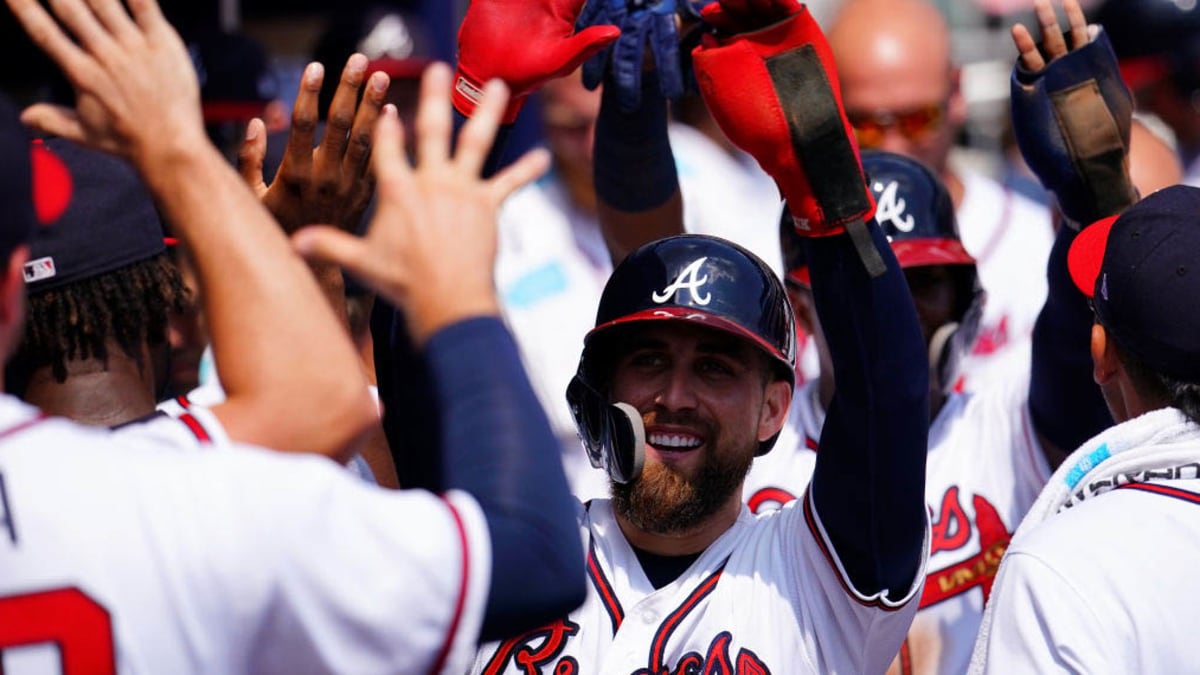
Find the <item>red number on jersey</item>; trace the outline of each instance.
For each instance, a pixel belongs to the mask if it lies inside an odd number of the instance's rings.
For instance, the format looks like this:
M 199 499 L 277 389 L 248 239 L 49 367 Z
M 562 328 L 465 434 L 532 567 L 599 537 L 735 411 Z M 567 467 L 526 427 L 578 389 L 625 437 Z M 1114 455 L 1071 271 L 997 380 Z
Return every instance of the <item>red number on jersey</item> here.
M 41 643 L 54 643 L 59 651 L 64 675 L 86 673 L 100 675 L 114 675 L 116 671 L 111 619 L 107 610 L 77 588 L 65 588 L 0 598 L 0 654 L 6 648 L 25 646 Z

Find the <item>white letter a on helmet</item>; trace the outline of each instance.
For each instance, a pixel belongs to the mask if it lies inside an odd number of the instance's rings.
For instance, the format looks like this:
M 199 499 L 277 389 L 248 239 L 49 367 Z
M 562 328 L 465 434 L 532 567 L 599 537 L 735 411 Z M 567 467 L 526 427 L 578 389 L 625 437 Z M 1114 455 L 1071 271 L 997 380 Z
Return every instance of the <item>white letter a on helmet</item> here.
M 701 257 L 687 266 L 671 284 L 661 291 L 652 293 L 652 300 L 657 303 L 666 303 L 683 288 L 691 292 L 693 303 L 703 306 L 709 304 L 711 297 L 710 293 L 700 294 L 701 287 L 708 281 L 708 276 L 699 277 L 701 267 L 708 257 Z

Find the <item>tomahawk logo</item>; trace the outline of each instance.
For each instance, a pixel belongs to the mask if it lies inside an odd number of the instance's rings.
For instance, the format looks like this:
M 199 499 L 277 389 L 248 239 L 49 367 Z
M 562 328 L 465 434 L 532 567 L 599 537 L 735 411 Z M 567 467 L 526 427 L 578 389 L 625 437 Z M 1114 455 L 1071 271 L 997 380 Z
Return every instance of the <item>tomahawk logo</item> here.
M 876 220 L 881 223 L 890 222 L 896 230 L 907 233 L 914 229 L 915 223 L 913 216 L 906 213 L 906 200 L 897 196 L 898 184 L 895 180 L 885 185 L 877 182 L 872 186 L 879 195 L 877 199 Z
M 671 284 L 661 291 L 652 293 L 652 300 L 657 303 L 666 303 L 680 290 L 685 289 L 689 291 L 695 304 L 703 306 L 708 304 L 711 300 L 711 293 L 705 293 L 701 294 L 702 286 L 708 282 L 708 275 L 700 276 L 700 269 L 708 257 L 701 257 L 687 266 Z

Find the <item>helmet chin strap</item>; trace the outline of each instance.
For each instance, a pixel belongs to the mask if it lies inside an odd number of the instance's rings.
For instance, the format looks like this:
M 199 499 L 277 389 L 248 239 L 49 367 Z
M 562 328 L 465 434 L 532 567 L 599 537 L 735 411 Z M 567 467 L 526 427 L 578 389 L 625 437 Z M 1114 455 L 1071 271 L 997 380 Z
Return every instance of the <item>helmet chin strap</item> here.
M 949 363 L 947 350 L 955 334 L 959 328 L 959 322 L 948 322 L 937 329 L 932 336 L 928 349 L 928 354 L 931 378 L 938 383 L 941 391 L 945 392 L 951 387 L 955 364 Z

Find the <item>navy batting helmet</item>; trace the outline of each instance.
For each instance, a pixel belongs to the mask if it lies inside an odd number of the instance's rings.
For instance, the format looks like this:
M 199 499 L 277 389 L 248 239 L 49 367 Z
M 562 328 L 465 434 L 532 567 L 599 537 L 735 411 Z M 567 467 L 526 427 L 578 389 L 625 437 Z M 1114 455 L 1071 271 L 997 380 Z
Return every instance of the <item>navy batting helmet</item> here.
M 936 329 L 929 345 L 930 362 L 935 380 L 945 391 L 953 386 L 960 361 L 974 346 L 986 296 L 979 282 L 975 260 L 962 245 L 957 226 L 951 197 L 939 179 L 919 161 L 894 153 L 866 150 L 862 155 L 864 170 L 877 203 L 875 219 L 887 237 L 902 268 L 945 265 L 952 271 L 956 293 L 954 320 Z
M 629 482 L 640 472 L 643 449 L 640 414 L 629 405 L 610 403 L 606 395 L 613 359 L 613 338 L 623 326 L 650 321 L 685 321 L 731 333 L 759 348 L 776 367 L 780 378 L 793 384 L 796 353 L 795 321 L 783 285 L 766 263 L 736 244 L 716 237 L 697 235 L 681 235 L 657 240 L 634 251 L 615 268 L 601 296 L 595 327 L 587 334 L 577 373 L 568 388 L 567 396 L 584 446 L 594 467 L 606 469 L 614 481 Z M 776 438 L 761 442 L 758 455 L 770 450 Z

